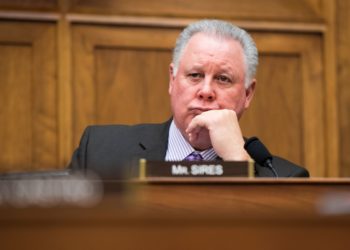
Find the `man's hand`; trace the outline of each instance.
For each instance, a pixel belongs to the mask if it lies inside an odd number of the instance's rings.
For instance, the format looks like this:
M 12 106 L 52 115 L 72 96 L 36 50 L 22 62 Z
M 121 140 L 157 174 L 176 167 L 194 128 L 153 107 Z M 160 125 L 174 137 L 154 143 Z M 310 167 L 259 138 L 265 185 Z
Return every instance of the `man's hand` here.
M 235 111 L 226 109 L 224 110 L 211 110 L 202 113 L 193 118 L 186 130 L 191 144 L 198 149 L 205 149 L 212 146 L 217 154 L 224 160 L 229 161 L 244 161 L 249 159 L 248 155 L 244 148 L 244 142 L 242 134 Z

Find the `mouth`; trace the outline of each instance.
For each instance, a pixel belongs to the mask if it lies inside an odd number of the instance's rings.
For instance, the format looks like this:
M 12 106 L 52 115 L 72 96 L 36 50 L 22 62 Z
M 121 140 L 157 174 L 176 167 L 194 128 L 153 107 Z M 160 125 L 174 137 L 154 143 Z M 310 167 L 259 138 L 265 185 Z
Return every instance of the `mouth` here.
M 211 110 L 214 110 L 211 108 L 195 107 L 190 107 L 189 110 L 189 112 L 195 116 L 199 115 L 204 112 Z

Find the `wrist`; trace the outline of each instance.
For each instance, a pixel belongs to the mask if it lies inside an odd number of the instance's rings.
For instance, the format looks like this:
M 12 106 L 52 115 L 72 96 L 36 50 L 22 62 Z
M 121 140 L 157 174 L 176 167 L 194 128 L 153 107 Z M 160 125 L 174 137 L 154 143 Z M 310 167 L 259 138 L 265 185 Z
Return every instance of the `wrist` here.
M 247 152 L 243 149 L 241 150 L 239 151 L 241 152 L 237 152 L 237 151 L 231 154 L 226 155 L 221 158 L 225 161 L 249 161 L 250 158 Z

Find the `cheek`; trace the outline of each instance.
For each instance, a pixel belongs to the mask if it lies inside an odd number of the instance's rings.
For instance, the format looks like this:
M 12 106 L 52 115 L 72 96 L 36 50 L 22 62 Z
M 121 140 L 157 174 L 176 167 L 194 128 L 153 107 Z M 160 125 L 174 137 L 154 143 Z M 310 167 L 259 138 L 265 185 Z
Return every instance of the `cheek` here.
M 179 115 L 181 113 L 186 109 L 187 99 L 188 99 L 186 90 L 184 86 L 183 86 L 178 82 L 176 82 L 172 87 L 170 95 L 172 108 L 173 112 L 174 113 Z
M 246 96 L 245 95 L 245 90 L 239 89 L 233 89 L 228 92 L 223 93 L 224 98 L 218 98 L 220 101 L 220 99 L 223 101 L 220 103 L 221 108 L 228 108 L 237 111 L 241 110 L 245 105 Z
M 174 98 L 174 101 L 177 102 L 182 103 L 187 102 L 193 99 L 193 97 L 194 89 L 189 86 L 185 84 L 182 84 L 178 82 L 177 84 L 173 86 L 172 91 L 172 98 Z
M 172 87 L 171 96 L 172 100 L 174 103 L 178 103 L 176 102 L 179 101 L 182 97 L 182 91 L 181 87 L 177 86 L 179 85 L 175 85 Z

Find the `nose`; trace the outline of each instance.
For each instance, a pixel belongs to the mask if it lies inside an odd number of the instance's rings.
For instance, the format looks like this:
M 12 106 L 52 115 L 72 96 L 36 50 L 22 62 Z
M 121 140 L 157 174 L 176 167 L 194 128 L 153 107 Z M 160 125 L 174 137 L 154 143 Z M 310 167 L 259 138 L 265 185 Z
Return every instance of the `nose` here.
M 215 91 L 212 84 L 210 80 L 205 79 L 202 83 L 202 84 L 198 92 L 198 98 L 205 101 L 211 101 L 215 100 L 216 94 L 215 96 Z

